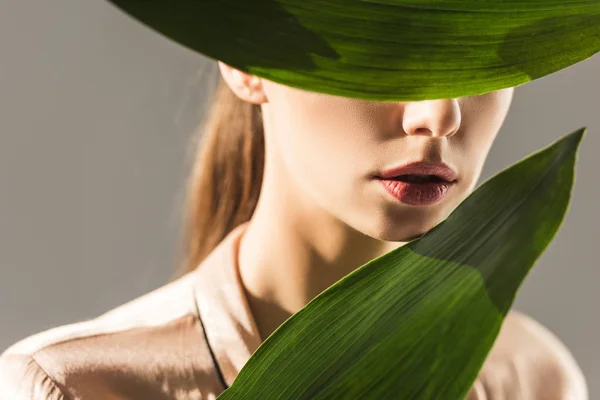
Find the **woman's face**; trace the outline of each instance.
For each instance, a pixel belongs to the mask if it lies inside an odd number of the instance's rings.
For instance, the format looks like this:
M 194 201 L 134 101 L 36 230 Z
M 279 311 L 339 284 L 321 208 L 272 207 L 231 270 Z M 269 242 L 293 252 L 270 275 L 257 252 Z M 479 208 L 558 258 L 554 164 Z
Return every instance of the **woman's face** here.
M 268 103 L 262 104 L 272 135 L 276 136 L 271 151 L 277 151 L 288 172 L 297 185 L 329 212 L 357 230 L 378 239 L 393 241 L 407 240 L 423 233 L 447 217 L 474 188 L 480 175 L 485 159 L 509 109 L 514 89 L 510 88 L 482 95 L 451 99 L 414 102 L 380 102 L 346 98 L 300 90 L 262 79 L 262 84 Z M 399 199 L 390 194 L 381 180 L 374 177 L 382 171 L 418 161 L 433 164 L 444 163 L 456 173 L 456 181 L 448 186 L 434 184 L 420 190 L 417 182 L 411 185 L 399 183 L 397 189 L 406 191 Z
M 384 102 L 355 99 L 310 92 L 260 79 L 262 91 L 266 99 L 262 104 L 268 153 L 281 164 L 274 168 L 282 169 L 297 190 L 301 190 L 327 211 L 356 230 L 377 239 L 389 241 L 405 241 L 420 235 L 445 219 L 474 188 L 489 150 L 508 112 L 514 89 L 510 88 L 481 95 L 450 99 L 413 102 Z M 396 197 L 385 188 L 390 185 L 375 177 L 383 171 L 415 162 L 423 162 L 433 166 L 444 162 L 456 175 L 452 184 L 395 183 Z M 428 174 L 440 173 L 440 170 L 407 171 Z M 399 179 L 411 181 L 414 177 L 403 176 Z

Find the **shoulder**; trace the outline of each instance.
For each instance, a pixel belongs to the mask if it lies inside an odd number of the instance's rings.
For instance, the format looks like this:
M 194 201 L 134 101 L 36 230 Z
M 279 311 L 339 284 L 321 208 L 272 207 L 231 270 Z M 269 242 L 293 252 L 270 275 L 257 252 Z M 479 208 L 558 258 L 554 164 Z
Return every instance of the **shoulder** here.
M 65 400 L 64 394 L 57 383 L 52 380 L 31 355 L 17 354 L 3 354 L 0 358 L 0 392 L 7 398 L 15 400 L 29 400 L 34 399 L 57 400 Z
M 106 398 L 125 396 L 129 392 L 152 397 L 166 390 L 176 390 L 168 384 L 182 384 L 188 387 L 211 368 L 210 359 L 201 322 L 198 317 L 192 281 L 194 274 L 188 274 L 181 278 L 92 319 L 50 329 L 28 337 L 14 344 L 0 355 L 0 393 L 14 393 L 10 399 L 53 399 L 88 398 L 84 393 L 96 393 L 90 398 L 96 398 L 102 394 Z
M 582 372 L 569 350 L 552 332 L 536 321 L 522 313 L 513 311 L 507 315 L 497 339 L 481 371 L 469 400 L 497 398 L 493 393 L 502 393 L 503 398 L 529 400 L 539 399 L 552 400 L 588 400 L 587 386 Z

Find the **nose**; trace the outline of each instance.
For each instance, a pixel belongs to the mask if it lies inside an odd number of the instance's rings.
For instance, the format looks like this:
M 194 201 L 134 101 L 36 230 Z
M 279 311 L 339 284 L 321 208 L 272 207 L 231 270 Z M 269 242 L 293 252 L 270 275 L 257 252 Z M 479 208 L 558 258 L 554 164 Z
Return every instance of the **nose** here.
M 402 124 L 404 131 L 409 135 L 420 135 L 436 137 L 451 137 L 458 131 L 461 121 L 461 112 L 457 99 L 438 99 L 436 100 L 428 100 L 408 103 L 405 106 Z

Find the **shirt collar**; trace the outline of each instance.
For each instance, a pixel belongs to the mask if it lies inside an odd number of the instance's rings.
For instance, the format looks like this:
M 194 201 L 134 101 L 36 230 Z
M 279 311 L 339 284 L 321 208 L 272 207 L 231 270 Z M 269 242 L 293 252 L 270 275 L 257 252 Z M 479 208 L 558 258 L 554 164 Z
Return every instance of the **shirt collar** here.
M 234 228 L 219 244 L 197 268 L 194 289 L 200 318 L 203 324 L 209 346 L 212 350 L 219 368 L 227 385 L 231 385 L 241 369 L 262 342 L 244 290 L 239 272 L 238 257 L 239 242 L 246 229 L 248 221 Z

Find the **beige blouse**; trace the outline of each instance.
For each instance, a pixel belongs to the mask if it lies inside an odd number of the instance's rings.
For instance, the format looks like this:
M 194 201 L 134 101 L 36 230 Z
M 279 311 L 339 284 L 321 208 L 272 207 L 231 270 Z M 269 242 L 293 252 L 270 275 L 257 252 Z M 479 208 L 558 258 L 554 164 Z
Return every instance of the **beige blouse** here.
M 260 337 L 245 295 L 238 269 L 237 258 L 239 240 L 246 227 L 246 223 L 234 229 L 195 270 L 168 284 L 93 319 L 51 329 L 26 338 L 8 348 L 0 357 L 0 399 L 21 400 L 41 399 L 62 400 L 131 400 L 214 399 L 233 382 L 240 370 L 260 344 Z M 507 318 L 500 335 L 468 399 L 502 399 L 583 400 L 587 399 L 582 375 L 568 351 L 546 330 L 530 319 L 519 314 L 512 314 Z

